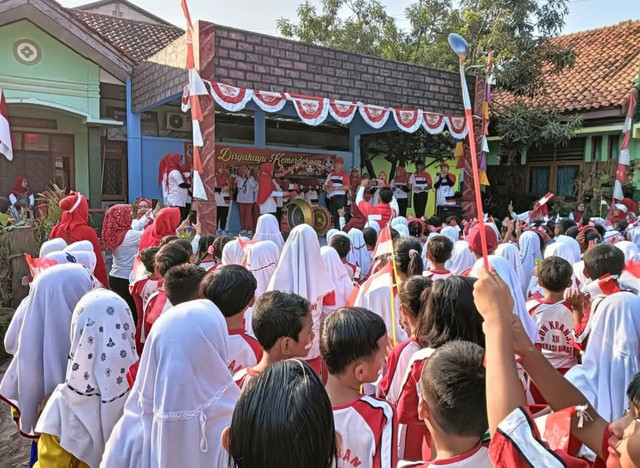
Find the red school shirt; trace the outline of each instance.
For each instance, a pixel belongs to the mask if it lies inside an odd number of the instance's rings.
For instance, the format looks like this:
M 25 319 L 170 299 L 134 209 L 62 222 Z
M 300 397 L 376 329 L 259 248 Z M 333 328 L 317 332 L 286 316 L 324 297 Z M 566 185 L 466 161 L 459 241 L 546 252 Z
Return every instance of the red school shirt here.
M 423 274 L 423 276 L 428 278 L 434 281 L 440 279 L 444 280 L 445 279 L 449 278 L 453 274 L 448 270 L 426 270 Z
M 397 402 L 401 393 L 403 380 L 409 364 L 414 353 L 421 349 L 415 338 L 409 338 L 394 347 L 387 358 L 383 377 L 378 386 L 379 397 L 383 397 L 392 402 Z
M 425 468 L 439 466 L 437 467 L 473 468 L 494 468 L 489 456 L 489 449 L 479 442 L 474 448 L 467 452 L 447 459 L 440 459 L 430 462 L 406 462 L 402 461 L 398 464 L 398 468 Z
M 246 332 L 245 328 L 230 329 L 227 343 L 228 351 L 228 367 L 231 373 L 234 374 L 245 368 L 255 367 L 263 357 L 263 350 L 257 340 Z
M 248 367 L 249 368 L 244 368 L 234 374 L 233 379 L 237 386 L 242 390 L 246 387 L 249 381 L 254 377 L 260 375 L 260 372 Z
M 150 296 L 156 292 L 163 282 L 163 278 L 152 278 L 149 274 L 129 285 L 129 290 L 136 306 L 138 321 L 143 314 L 144 307 Z
M 343 468 L 363 466 L 374 468 L 396 467 L 397 463 L 397 421 L 394 406 L 388 401 L 364 395 L 343 405 L 332 405 L 335 425 L 335 430 L 342 435 L 342 444 L 338 456 L 339 461 L 338 466 Z

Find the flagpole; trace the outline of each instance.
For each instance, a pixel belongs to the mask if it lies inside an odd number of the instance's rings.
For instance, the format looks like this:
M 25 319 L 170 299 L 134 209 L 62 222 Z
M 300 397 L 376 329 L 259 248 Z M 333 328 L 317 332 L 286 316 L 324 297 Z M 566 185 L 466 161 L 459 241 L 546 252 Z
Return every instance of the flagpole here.
M 394 347 L 397 343 L 396 330 L 396 324 L 395 301 L 394 288 L 398 283 L 398 277 L 396 264 L 395 259 L 395 253 L 392 240 L 391 245 L 391 259 L 393 272 L 391 290 L 390 288 L 391 308 L 392 332 L 392 339 Z
M 459 67 L 466 121 L 467 125 L 472 167 L 474 175 L 473 179 L 477 214 L 480 230 L 480 235 L 483 259 L 485 269 L 489 270 L 488 252 L 481 195 L 479 179 L 479 174 L 476 147 L 473 117 L 468 87 L 466 80 L 464 64 L 468 51 L 468 45 L 463 37 L 452 32 L 449 36 L 449 43 L 451 48 L 459 57 L 460 63 Z

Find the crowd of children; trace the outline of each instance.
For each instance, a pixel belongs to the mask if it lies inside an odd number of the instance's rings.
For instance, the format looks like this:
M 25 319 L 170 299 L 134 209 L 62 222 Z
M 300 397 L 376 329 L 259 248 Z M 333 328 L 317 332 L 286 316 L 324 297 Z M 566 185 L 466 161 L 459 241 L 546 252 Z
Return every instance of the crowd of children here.
M 177 208 L 163 208 L 142 224 L 129 209 L 118 205 L 107 212 L 105 245 L 119 257 L 107 283 L 95 272 L 100 266 L 91 242 L 47 241 L 33 264 L 33 281 L 6 334 L 5 347 L 13 358 L 0 385 L 0 398 L 10 405 L 20 435 L 34 439 L 32 462 L 40 468 L 59 467 L 340 467 L 523 467 L 588 466 L 640 467 L 640 281 L 639 232 L 630 216 L 615 226 L 603 226 L 588 219 L 526 219 L 486 220 L 489 271 L 483 267 L 480 225 L 475 221 L 407 219 L 379 207 L 380 223 L 369 221 L 363 229 L 330 230 L 324 248 L 310 225 L 298 225 L 284 238 L 272 213 L 259 216 L 253 238 L 201 235 L 200 225 L 181 220 Z M 188 240 L 179 235 L 190 227 L 196 236 Z M 401 178 L 394 181 L 396 192 L 409 182 Z M 380 193 L 380 205 L 389 205 L 386 191 Z

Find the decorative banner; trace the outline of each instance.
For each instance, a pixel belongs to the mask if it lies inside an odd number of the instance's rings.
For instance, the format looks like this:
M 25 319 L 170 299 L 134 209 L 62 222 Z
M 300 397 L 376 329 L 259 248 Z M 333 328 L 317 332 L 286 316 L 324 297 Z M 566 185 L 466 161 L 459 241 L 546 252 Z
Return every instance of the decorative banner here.
M 286 93 L 287 98 L 292 101 L 299 117 L 302 121 L 311 126 L 316 126 L 322 123 L 326 119 L 328 112 L 328 99 L 303 95 Z
M 338 122 L 342 124 L 348 124 L 352 121 L 355 116 L 358 106 L 357 102 L 353 101 L 347 101 L 333 100 L 333 99 L 329 101 L 329 114 Z
M 248 89 L 240 88 L 216 82 L 207 82 L 210 86 L 211 95 L 212 95 L 218 105 L 230 112 L 236 112 L 245 108 L 246 104 L 253 97 L 253 91 Z
M 458 139 L 463 139 L 466 137 L 468 130 L 466 126 L 465 116 L 446 116 L 445 120 L 452 137 Z
M 422 113 L 419 109 L 397 108 L 393 110 L 393 115 L 397 125 L 401 129 L 409 133 L 413 133 L 419 129 L 422 124 Z
M 281 110 L 287 104 L 287 98 L 285 94 L 286 93 L 254 90 L 253 95 L 253 100 L 259 108 L 266 112 L 275 113 Z
M 389 116 L 390 109 L 385 107 L 380 106 L 370 105 L 361 104 L 359 108 L 360 114 L 367 124 L 373 128 L 378 129 L 384 126 Z
M 437 134 L 441 133 L 444 129 L 445 123 L 445 116 L 441 114 L 436 114 L 424 111 L 423 112 L 423 121 L 424 127 L 427 132 L 431 134 Z

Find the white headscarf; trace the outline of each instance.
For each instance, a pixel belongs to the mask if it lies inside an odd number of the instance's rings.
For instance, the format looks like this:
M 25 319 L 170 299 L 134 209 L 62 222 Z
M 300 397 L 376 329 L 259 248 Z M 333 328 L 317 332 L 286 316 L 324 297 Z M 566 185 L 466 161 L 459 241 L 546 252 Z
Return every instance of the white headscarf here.
M 262 241 L 250 246 L 247 253 L 247 261 L 246 268 L 255 276 L 257 283 L 257 288 L 255 294 L 256 299 L 260 297 L 266 290 L 277 264 L 280 250 L 276 244 L 272 241 Z
M 220 443 L 222 430 L 230 424 L 233 410 L 240 392 L 227 367 L 227 326 L 222 314 L 214 304 L 207 300 L 195 300 L 178 305 L 162 315 L 154 324 L 143 351 L 135 383 L 126 401 L 123 415 L 116 425 L 106 445 L 101 468 L 120 467 L 221 467 L 227 465 L 228 455 Z
M 408 221 L 405 217 L 400 216 L 393 218 L 391 221 L 391 227 L 394 228 L 399 225 L 408 226 Z
M 636 227 L 630 231 L 631 235 L 631 239 L 634 244 L 640 248 L 640 227 Z
M 17 349 L 0 385 L 0 396 L 20 411 L 19 430 L 24 434 L 33 436 L 38 416 L 38 408 L 45 396 L 53 391 L 57 385 L 65 380 L 68 353 L 70 348 L 69 333 L 72 313 L 79 299 L 93 287 L 93 281 L 89 272 L 83 266 L 72 264 L 52 266 L 37 276 L 32 285 L 18 334 Z
M 526 278 L 532 278 L 536 263 L 536 261 L 542 261 L 541 244 L 541 239 L 539 235 L 532 231 L 525 231 L 520 235 L 519 242 L 520 256 L 525 277 Z
M 322 259 L 327 270 L 332 280 L 334 288 L 336 304 L 336 308 L 343 307 L 354 289 L 354 286 L 336 250 L 331 247 L 325 246 L 320 249 Z
M 313 359 L 319 355 L 319 331 L 322 315 L 322 298 L 333 290 L 333 284 L 330 276 L 322 260 L 317 235 L 312 227 L 305 224 L 297 225 L 290 233 L 280 257 L 278 264 L 266 291 L 272 291 L 276 290 L 293 292 L 307 299 L 312 306 L 314 341 L 307 359 Z
M 61 238 L 54 238 L 43 243 L 40 248 L 39 256 L 42 257 L 52 252 L 60 251 L 67 247 L 67 243 Z
M 271 214 L 263 214 L 258 218 L 255 233 L 253 239 L 260 241 L 271 241 L 275 243 L 280 251 L 284 245 L 284 240 L 276 217 Z
M 332 237 L 337 234 L 343 232 L 337 229 L 333 228 L 328 230 L 325 236 L 326 244 L 328 245 L 331 238 Z
M 552 255 L 561 256 L 572 264 L 579 261 L 582 257 L 582 253 L 580 245 L 577 240 L 572 237 L 564 235 L 559 235 L 554 243 L 550 244 L 545 251 L 545 258 Z M 556 252 L 559 248 L 562 255 L 551 253 L 547 254 L 547 251 Z M 555 244 L 565 244 L 561 247 Z M 562 256 L 568 253 L 569 257 Z
M 377 222 L 373 220 L 369 220 L 365 225 L 364 227 L 366 228 L 369 227 L 373 229 L 379 234 L 381 230 L 380 226 Z
M 96 265 L 96 255 L 93 250 L 87 251 L 67 251 L 63 250 L 49 253 L 45 257 L 58 263 L 58 264 L 75 263 L 84 266 L 92 275 Z
M 351 250 L 353 253 L 355 262 L 359 267 L 363 275 L 367 275 L 371 267 L 371 254 L 367 249 L 367 248 L 362 231 L 356 228 L 352 228 L 348 233 L 351 243 Z
M 521 288 L 524 294 L 526 294 L 530 279 L 526 277 L 523 269 L 518 247 L 515 244 L 508 243 L 504 244 L 500 244 L 495 251 L 495 255 L 502 257 L 508 260 L 508 261 L 516 272 L 518 277 L 520 280 Z
M 621 241 L 615 243 L 613 245 L 621 250 L 624 254 L 626 262 L 637 259 L 637 257 L 639 250 L 638 246 L 632 242 L 628 241 Z
M 585 275 L 585 269 L 584 260 L 580 260 L 582 261 L 577 262 L 572 265 L 573 269 L 573 274 L 580 287 L 581 288 L 589 284 L 592 280 Z
M 599 414 L 607 421 L 613 421 L 619 418 L 628 407 L 629 403 L 625 391 L 633 376 L 640 371 L 639 348 L 640 350 L 640 297 L 628 292 L 619 292 L 606 297 L 597 305 L 588 343 L 580 365 L 574 367 L 565 375 L 585 396 Z
M 400 237 L 405 237 L 410 236 L 410 234 L 407 226 L 403 224 L 398 224 L 396 225 L 391 228 L 397 231 Z
M 222 253 L 221 260 L 222 265 L 228 265 L 232 264 L 241 265 L 242 263 L 244 252 L 243 248 L 240 244 L 238 239 L 234 239 L 226 244 L 223 249 Z
M 474 254 L 470 251 L 468 242 L 463 240 L 459 240 L 454 243 L 451 259 L 444 266 L 454 275 L 458 275 L 475 264 L 476 260 Z
M 503 281 L 505 281 L 511 292 L 514 302 L 514 313 L 521 319 L 524 329 L 534 344 L 537 333 L 537 326 L 535 322 L 528 312 L 526 306 L 519 277 L 509 262 L 505 258 L 490 254 L 488 258 L 490 266 L 494 268 Z M 481 257 L 474 266 L 469 276 L 477 278 L 479 269 L 484 268 L 483 260 Z
M 115 424 L 122 415 L 126 397 L 130 391 L 125 374 L 138 358 L 135 345 L 135 325 L 126 302 L 115 293 L 104 289 L 98 289 L 86 294 L 76 305 L 71 322 L 71 346 L 69 354 L 65 381 L 56 387 L 37 423 L 36 432 L 49 434 L 59 438 L 61 447 L 75 457 L 93 468 L 99 466 L 105 445 Z
M 444 236 L 450 239 L 453 244 L 459 240 L 459 231 L 456 227 L 450 226 L 446 226 L 441 230 L 439 234 Z

